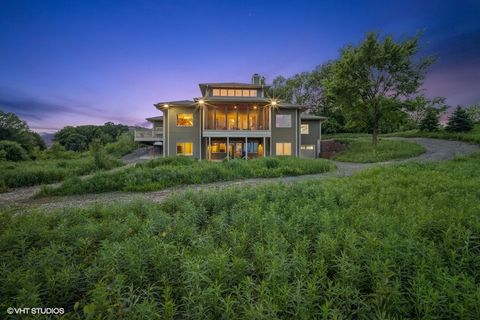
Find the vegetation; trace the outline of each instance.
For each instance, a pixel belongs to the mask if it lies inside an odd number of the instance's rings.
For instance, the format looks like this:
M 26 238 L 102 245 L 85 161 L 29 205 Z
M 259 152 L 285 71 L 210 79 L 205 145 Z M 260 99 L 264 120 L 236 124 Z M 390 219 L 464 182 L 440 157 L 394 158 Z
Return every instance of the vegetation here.
M 476 124 L 472 130 L 468 132 L 453 132 L 442 129 L 438 131 L 434 132 L 422 132 L 417 130 L 413 130 L 401 132 L 397 132 L 393 134 L 385 135 L 388 136 L 415 137 L 421 137 L 442 139 L 451 140 L 455 140 L 473 143 L 480 144 L 480 124 Z
M 468 114 L 474 123 L 480 123 L 480 104 L 475 104 L 467 107 L 467 109 L 466 109 Z
M 29 156 L 37 149 L 42 150 L 46 148 L 45 144 L 41 138 L 38 134 L 30 130 L 26 122 L 18 118 L 16 114 L 0 110 L 0 141 L 3 140 L 12 141 L 17 143 L 27 152 Z
M 473 121 L 470 117 L 466 110 L 458 106 L 453 113 L 449 119 L 446 129 L 447 131 L 454 132 L 467 132 L 472 130 L 474 125 Z
M 390 140 L 380 139 L 376 146 L 372 145 L 367 139 L 363 138 L 362 139 L 356 138 L 358 139 L 343 139 L 339 141 L 347 144 L 347 149 L 343 152 L 335 156 L 334 159 L 340 161 L 362 163 L 380 162 L 389 160 L 409 158 L 419 155 L 425 152 L 425 148 L 418 144 L 413 142 Z
M 61 181 L 68 177 L 89 174 L 102 169 L 109 169 L 123 165 L 121 161 L 110 156 L 106 157 L 104 166 L 98 168 L 92 156 L 78 155 L 74 158 L 52 158 L 42 160 L 15 162 L 0 161 L 0 191 L 6 192 L 10 188 L 21 187 L 52 183 Z
M 59 131 L 55 135 L 54 140 L 58 142 L 68 150 L 77 151 L 83 151 L 87 150 L 91 142 L 95 139 L 99 140 L 103 144 L 115 142 L 123 133 L 128 132 L 128 126 L 107 122 L 102 126 L 86 125 L 74 127 L 72 126 L 68 126 Z
M 439 127 L 439 112 L 435 109 L 431 108 L 426 111 L 426 112 L 423 118 L 420 123 L 419 127 L 421 131 L 431 132 L 436 131 L 438 131 Z
M 25 150 L 19 143 L 12 141 L 6 141 L 8 140 L 1 141 L 0 139 L 0 148 L 1 156 L 0 160 L 9 161 L 20 161 L 27 160 L 28 156 Z
M 123 319 L 271 318 L 286 319 L 379 319 L 391 318 L 414 319 L 477 319 L 479 314 L 480 244 L 479 196 L 480 184 L 480 154 L 444 163 L 415 163 L 370 169 L 351 178 L 304 182 L 291 185 L 275 184 L 250 188 L 238 188 L 173 196 L 161 205 L 138 202 L 120 206 L 97 206 L 87 209 L 69 209 L 59 212 L 37 212 L 19 215 L 7 212 L 0 215 L 0 254 L 2 258 L 0 283 L 1 309 L 16 305 L 51 305 L 64 307 L 69 317 Z
M 105 145 L 105 151 L 110 154 L 116 157 L 121 157 L 132 152 L 140 147 L 140 144 L 134 141 L 134 137 L 133 132 L 126 132 L 121 134 L 115 142 L 109 143 Z
M 315 159 L 307 159 L 288 157 L 252 159 L 247 161 L 243 160 L 232 160 L 219 163 L 204 161 L 200 161 L 184 157 L 159 158 L 158 159 L 119 171 L 98 173 L 86 179 L 73 178 L 67 179 L 60 187 L 44 187 L 40 192 L 39 196 L 63 195 L 115 191 L 148 191 L 159 190 L 179 185 L 195 184 L 262 177 L 262 178 L 320 173 L 334 169 L 333 164 L 327 160 Z

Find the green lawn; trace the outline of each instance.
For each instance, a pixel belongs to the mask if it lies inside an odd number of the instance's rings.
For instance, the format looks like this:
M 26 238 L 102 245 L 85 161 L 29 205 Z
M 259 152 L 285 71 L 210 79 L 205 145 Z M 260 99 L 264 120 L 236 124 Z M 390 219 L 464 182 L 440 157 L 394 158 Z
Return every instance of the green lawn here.
M 358 138 L 354 139 L 338 139 L 336 140 L 347 144 L 347 148 L 348 149 L 332 158 L 336 160 L 347 162 L 366 163 L 379 162 L 391 160 L 408 158 L 416 156 L 425 152 L 425 148 L 418 144 L 413 142 L 380 139 L 377 146 L 373 146 L 371 139 L 363 138 Z
M 480 124 L 476 124 L 473 130 L 469 132 L 449 132 L 444 130 L 440 130 L 436 132 L 423 132 L 416 130 L 407 131 L 390 134 L 386 135 L 387 136 L 413 137 L 422 137 L 442 139 L 464 141 L 473 143 L 480 144 Z
M 349 178 L 304 182 L 290 185 L 277 184 L 175 195 L 162 204 L 139 202 L 126 205 L 95 206 L 89 209 L 68 209 L 56 212 L 35 212 L 19 215 L 7 212 L 0 213 L 0 292 L 2 313 L 10 306 L 52 306 L 66 308 L 67 318 L 124 319 L 228 319 L 232 318 L 301 319 L 478 319 L 480 314 L 480 154 L 442 163 L 412 163 L 371 169 Z
M 252 178 L 263 178 L 321 173 L 333 170 L 334 166 L 330 161 L 321 159 L 306 159 L 290 157 L 266 158 L 247 160 L 234 160 L 223 162 L 200 161 L 184 157 L 173 157 L 169 158 L 162 158 L 150 161 L 144 164 L 138 164 L 134 167 L 119 171 L 98 173 L 89 178 L 81 180 L 77 177 L 69 178 L 58 188 L 44 187 L 38 196 L 64 195 L 116 191 L 152 191 L 180 185 L 196 184 Z
M 61 181 L 68 177 L 88 174 L 100 170 L 96 166 L 91 156 L 84 155 L 74 159 L 56 159 L 12 162 L 8 161 L 0 161 L 0 191 L 6 191 L 10 188 L 30 186 L 42 184 L 47 184 Z M 124 164 L 119 160 L 108 156 L 108 163 L 110 169 Z

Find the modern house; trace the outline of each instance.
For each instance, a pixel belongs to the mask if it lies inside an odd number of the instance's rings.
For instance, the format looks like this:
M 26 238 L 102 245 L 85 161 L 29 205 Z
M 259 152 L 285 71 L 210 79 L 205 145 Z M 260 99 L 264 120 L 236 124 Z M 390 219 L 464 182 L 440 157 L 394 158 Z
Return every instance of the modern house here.
M 154 145 L 160 147 L 162 156 L 191 156 L 199 159 L 218 160 L 238 158 L 250 158 L 270 156 L 298 156 L 315 158 L 320 154 L 321 124 L 325 118 L 304 113 L 305 106 L 281 102 L 267 96 L 264 78 L 254 73 L 251 83 L 200 83 L 201 98 L 190 100 L 160 102 L 154 105 L 164 115 L 146 119 L 153 123 L 153 129 L 135 131 L 135 141 Z

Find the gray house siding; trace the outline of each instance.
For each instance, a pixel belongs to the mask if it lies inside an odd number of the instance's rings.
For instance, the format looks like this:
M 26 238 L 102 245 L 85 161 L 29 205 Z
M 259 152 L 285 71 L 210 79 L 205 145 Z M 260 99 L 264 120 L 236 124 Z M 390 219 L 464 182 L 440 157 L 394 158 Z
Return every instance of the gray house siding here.
M 166 112 L 166 128 L 165 126 L 166 134 L 166 156 L 177 156 L 177 143 L 193 143 L 193 158 L 200 158 L 200 152 L 201 148 L 200 141 L 200 114 L 198 109 L 187 107 L 171 107 Z M 177 126 L 177 115 L 180 113 L 192 113 L 193 117 L 193 127 L 181 127 Z
M 300 129 L 298 124 L 299 122 L 300 112 L 296 109 L 274 109 L 272 112 L 271 145 L 271 155 L 276 156 L 276 143 L 291 143 L 291 156 L 298 156 L 298 148 L 299 150 L 298 142 L 299 138 L 298 134 Z M 277 115 L 291 115 L 291 128 L 278 128 L 276 121 Z
M 314 145 L 314 150 L 313 154 L 310 150 L 304 150 L 301 147 L 301 155 L 308 157 L 318 157 L 320 150 L 321 128 L 321 122 L 317 120 L 307 120 L 303 119 L 305 120 L 301 120 L 301 124 L 308 124 L 309 128 L 309 134 L 301 134 L 301 146 L 309 146 Z

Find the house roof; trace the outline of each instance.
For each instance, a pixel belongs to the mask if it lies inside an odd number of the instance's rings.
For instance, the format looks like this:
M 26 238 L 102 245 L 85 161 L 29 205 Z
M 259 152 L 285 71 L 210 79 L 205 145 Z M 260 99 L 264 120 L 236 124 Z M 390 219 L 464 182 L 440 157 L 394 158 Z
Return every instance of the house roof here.
M 210 87 L 219 88 L 238 88 L 255 89 L 259 89 L 268 87 L 270 87 L 266 85 L 247 83 L 227 82 L 223 83 L 200 83 L 199 85 L 202 95 L 205 96 L 206 90 L 206 88 Z
M 151 122 L 158 121 L 163 121 L 163 116 L 156 116 L 152 117 L 146 118 L 146 120 Z
M 164 105 L 175 106 L 195 106 L 195 102 L 191 100 L 179 100 L 177 101 L 171 101 L 159 102 L 153 105 L 156 107 L 159 108 L 166 106 Z
M 306 113 L 302 113 L 300 117 L 301 117 L 301 120 L 326 120 L 327 118 L 328 117 L 318 116 Z

